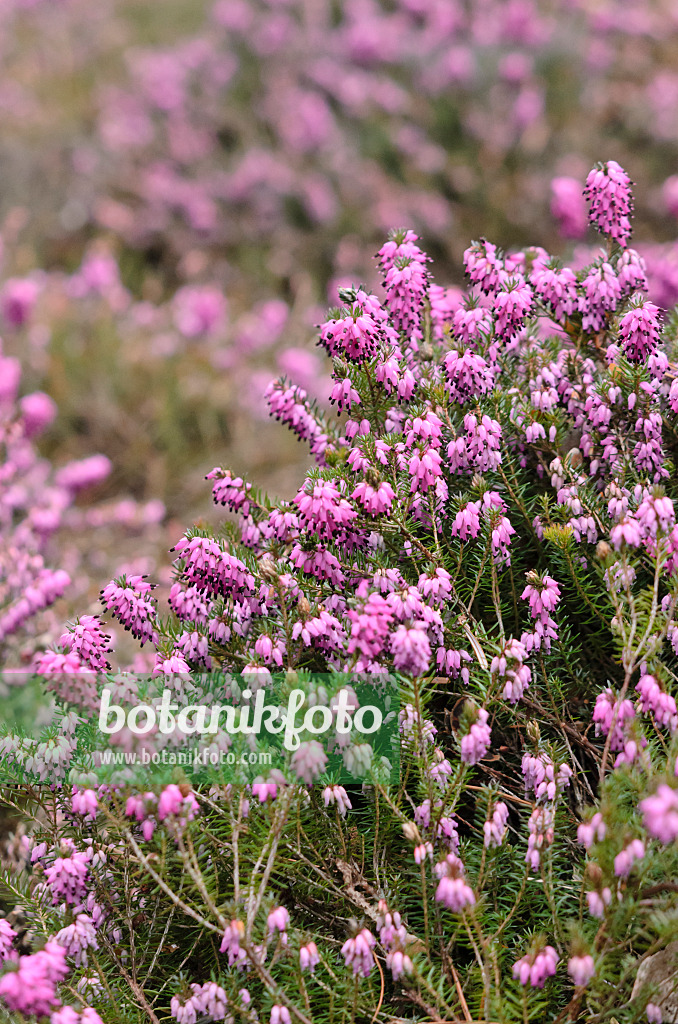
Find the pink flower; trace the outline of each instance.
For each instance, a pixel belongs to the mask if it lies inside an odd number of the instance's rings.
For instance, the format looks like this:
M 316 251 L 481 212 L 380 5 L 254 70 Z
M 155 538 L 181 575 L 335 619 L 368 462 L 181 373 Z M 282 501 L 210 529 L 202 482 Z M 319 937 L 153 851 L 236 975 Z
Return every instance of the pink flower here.
M 586 986 L 593 976 L 595 972 L 595 967 L 593 957 L 589 954 L 583 955 L 576 955 L 570 958 L 567 969 L 575 987 L 582 987 Z
M 235 919 L 229 923 L 225 930 L 220 947 L 220 952 L 225 952 L 228 956 L 229 968 L 236 964 L 240 965 L 247 959 L 245 951 L 241 948 L 240 943 L 245 935 L 245 928 L 244 924 L 241 920 Z
M 608 314 L 615 311 L 622 296 L 622 287 L 611 264 L 602 260 L 595 262 L 580 285 L 579 304 L 579 311 L 583 313 L 582 325 L 585 331 L 599 331 L 607 324 Z
M 597 696 L 592 718 L 596 728 L 596 735 L 607 735 L 612 729 L 611 750 L 615 751 L 623 749 L 626 740 L 625 731 L 626 723 L 631 721 L 635 716 L 635 710 L 630 700 L 626 699 L 620 702 L 612 690 L 608 688 Z
M 270 1017 L 270 1024 L 291 1024 L 291 1018 L 289 1010 L 286 1006 L 279 1004 L 274 1004 L 271 1010 Z
M 81 615 L 65 634 L 61 635 L 59 642 L 64 652 L 75 652 L 84 664 L 97 671 L 105 671 L 111 669 L 106 655 L 111 652 L 111 636 L 103 631 L 101 621 L 98 616 Z
M 87 914 L 78 914 L 73 923 L 60 930 L 55 936 L 55 941 L 64 947 L 67 955 L 75 960 L 77 966 L 82 965 L 86 966 L 88 962 L 87 949 L 98 949 L 94 920 Z
M 320 962 L 320 957 L 315 943 L 311 941 L 300 947 L 299 953 L 300 967 L 302 971 L 308 970 L 313 974 L 315 966 Z
M 587 225 L 587 213 L 580 182 L 575 178 L 562 176 L 551 180 L 551 213 L 558 222 L 560 233 L 565 238 L 580 239 L 586 235 Z
M 532 987 L 543 988 L 546 978 L 555 975 L 559 958 L 553 946 L 546 945 L 535 954 L 524 956 L 513 965 L 513 978 L 519 980 L 520 984 L 525 985 L 529 982 Z
M 351 499 L 359 502 L 370 515 L 377 515 L 388 511 L 391 507 L 395 494 L 393 489 L 388 482 L 382 481 L 375 488 L 364 481 L 357 485 L 351 495 Z
M 46 394 L 42 392 L 35 392 L 22 397 L 19 404 L 23 421 L 25 435 L 29 440 L 40 435 L 54 420 L 57 414 L 57 407 L 53 400 Z
M 623 247 L 628 241 L 631 234 L 630 218 L 633 211 L 633 200 L 631 192 L 631 182 L 627 174 L 617 162 L 613 160 L 603 164 L 599 164 L 588 174 L 584 194 L 590 203 L 589 220 L 601 232 L 609 235 Z
M 105 455 L 94 455 L 86 458 L 69 462 L 55 473 L 55 483 L 74 494 L 80 491 L 94 486 L 107 478 L 112 471 L 112 463 Z
M 359 364 L 375 356 L 382 334 L 380 326 L 370 314 L 362 309 L 359 305 L 355 305 L 343 318 L 330 320 L 322 325 L 320 331 L 320 342 L 325 348 L 330 356 L 340 355 L 349 360 Z
M 408 975 L 413 973 L 414 967 L 412 960 L 406 953 L 399 949 L 387 954 L 386 961 L 387 966 L 391 971 L 394 981 L 396 981 L 403 975 Z
M 424 863 L 429 858 L 433 856 L 433 847 L 430 842 L 426 842 L 415 847 L 413 854 L 415 864 L 420 865 Z
M 595 890 L 587 892 L 586 897 L 589 910 L 592 916 L 600 919 L 604 917 L 605 909 L 610 903 L 612 899 L 612 894 L 609 887 L 604 887 L 599 891 Z
M 450 529 L 451 536 L 459 536 L 462 541 L 466 541 L 470 537 L 475 539 L 480 531 L 480 502 L 468 502 L 462 505 Z
M 177 291 L 173 301 L 174 321 L 177 328 L 186 338 L 193 338 L 217 332 L 224 327 L 226 311 L 226 301 L 220 290 L 212 286 L 185 286 Z
M 0 307 L 5 323 L 12 327 L 21 327 L 27 322 L 36 304 L 40 291 L 40 287 L 36 281 L 29 278 L 10 278 L 5 281 L 0 294 Z
M 96 818 L 98 807 L 98 800 L 97 795 L 94 790 L 90 789 L 80 790 L 76 787 L 74 787 L 71 803 L 72 811 L 78 814 L 87 815 L 92 819 Z
M 324 769 L 327 762 L 327 756 L 320 742 L 313 740 L 302 743 L 292 756 L 291 762 L 298 779 L 308 785 L 312 784 L 317 777 Z
M 63 901 L 69 904 L 80 904 L 86 896 L 87 878 L 89 869 L 90 857 L 88 853 L 73 851 L 70 856 L 58 856 L 45 872 L 45 878 L 53 897 L 55 905 Z
M 424 263 L 410 256 L 398 258 L 387 272 L 384 283 L 388 305 L 394 325 L 401 331 L 411 331 L 418 326 L 420 312 L 427 292 L 429 275 Z
M 650 835 L 668 845 L 678 838 L 678 793 L 665 783 L 661 783 L 655 794 L 642 800 L 638 806 L 643 816 L 644 826 Z
M 415 451 L 408 461 L 408 471 L 412 479 L 410 491 L 426 491 L 442 474 L 442 462 L 439 454 L 433 447 L 428 449 Z
M 547 804 L 535 807 L 530 816 L 528 823 L 528 843 L 525 861 L 532 870 L 536 870 L 540 865 L 542 850 L 551 845 L 554 839 L 554 828 L 555 816 L 554 805 Z
M 30 955 L 20 956 L 16 965 L 9 964 L 12 968 L 0 978 L 0 996 L 9 1010 L 29 1016 L 34 1015 L 39 1017 L 49 1015 L 57 1002 L 56 987 L 65 977 L 69 970 L 65 963 L 66 952 L 57 942 L 50 940 L 40 952 Z
M 184 795 L 178 785 L 170 784 L 164 788 L 158 801 L 157 817 L 159 821 L 163 821 L 167 818 L 175 818 L 182 826 L 194 818 L 200 807 L 192 791 Z
M 290 920 L 288 911 L 283 906 L 278 906 L 269 913 L 267 919 L 267 926 L 269 934 L 273 935 L 277 931 L 284 934 L 289 926 Z
M 260 781 L 255 781 L 252 785 L 252 795 L 258 798 L 261 803 L 265 803 L 268 799 L 276 800 L 278 787 L 276 783 L 269 780 L 268 782 Z
M 484 834 L 484 846 L 488 848 L 501 846 L 503 842 L 507 829 L 509 813 L 507 805 L 504 802 L 500 801 L 494 805 L 491 817 L 485 821 L 483 828 Z
M 656 349 L 659 343 L 661 333 L 660 312 L 659 308 L 648 300 L 638 299 L 634 305 L 619 319 L 619 341 L 628 360 L 635 363 L 643 363 Z
M 520 276 L 511 279 L 504 283 L 494 296 L 495 332 L 497 337 L 509 342 L 524 325 L 525 319 L 532 309 L 533 295 L 531 287 Z
M 482 708 L 476 710 L 476 717 L 468 732 L 461 740 L 461 760 L 467 764 L 474 765 L 484 757 L 491 744 L 491 731 L 488 722 L 488 712 Z
M 132 635 L 141 641 L 142 645 L 148 640 L 155 642 L 157 638 L 156 628 L 156 610 L 155 603 L 147 598 L 153 588 L 146 582 L 144 577 L 137 575 L 123 575 L 116 580 L 111 581 L 101 592 L 101 600 L 107 610 L 111 612 Z
M 332 404 L 337 403 L 338 412 L 345 410 L 351 411 L 353 405 L 361 405 L 360 395 L 353 386 L 349 376 L 335 382 L 329 399 Z
M 340 494 L 335 481 L 318 480 L 314 482 L 307 481 L 306 487 L 301 489 L 297 494 L 294 501 L 298 508 L 303 522 L 308 528 L 322 538 L 329 540 L 352 522 L 358 514 Z
M 652 712 L 658 725 L 669 727 L 673 733 L 678 727 L 678 714 L 674 698 L 663 690 L 656 678 L 652 675 L 648 674 L 642 676 L 635 688 L 640 695 L 639 702 L 640 709 L 644 712 Z
M 464 867 L 461 861 L 454 853 L 449 853 L 444 860 L 436 865 L 434 870 L 440 880 L 435 895 L 435 899 L 443 904 L 454 913 L 462 913 L 467 906 L 473 906 L 476 901 L 474 892 L 464 879 Z
M 547 573 L 540 577 L 535 572 L 529 572 L 527 576 L 529 581 L 521 596 L 523 600 L 528 600 L 531 614 L 533 619 L 539 619 L 543 622 L 548 620 L 550 613 L 554 610 L 560 599 L 560 592 L 559 585 Z
M 488 294 L 496 290 L 500 282 L 503 269 L 503 262 L 497 251 L 496 246 L 483 239 L 478 243 L 474 243 L 464 252 L 464 262 L 466 273 L 472 283 L 477 285 L 484 292 Z
M 578 302 L 575 273 L 568 268 L 561 269 L 555 265 L 535 263 L 530 278 L 536 294 L 552 311 L 555 320 L 560 321 L 577 310 Z
M 588 851 L 595 842 L 600 842 L 605 838 L 606 832 L 606 826 L 600 812 L 596 812 L 592 817 L 589 822 L 583 822 L 578 826 L 577 837 L 579 841 Z
M 13 943 L 17 933 L 9 924 L 5 918 L 0 918 L 0 961 L 4 961 L 13 955 Z
M 644 859 L 645 853 L 645 847 L 643 842 L 638 839 L 634 839 L 614 858 L 614 867 L 615 875 L 622 877 L 627 877 L 630 873 L 635 861 Z
M 336 802 L 337 808 L 341 817 L 345 817 L 348 810 L 353 808 L 346 790 L 342 786 L 338 785 L 324 787 L 323 796 L 325 806 L 328 807 Z
M 368 976 L 374 963 L 373 950 L 377 942 L 368 929 L 363 928 L 359 933 L 345 942 L 341 949 L 347 968 L 351 965 L 354 975 Z
M 431 651 L 430 644 L 424 623 L 417 623 L 409 628 L 403 624 L 399 625 L 391 638 L 391 650 L 393 654 L 393 663 L 398 670 L 413 676 L 422 676 L 428 669 L 431 658 Z
M 444 363 L 445 369 L 448 380 L 447 390 L 452 400 L 462 405 L 487 393 L 492 388 L 494 381 L 494 375 L 484 358 L 470 350 L 459 352 L 453 349 L 446 355 Z

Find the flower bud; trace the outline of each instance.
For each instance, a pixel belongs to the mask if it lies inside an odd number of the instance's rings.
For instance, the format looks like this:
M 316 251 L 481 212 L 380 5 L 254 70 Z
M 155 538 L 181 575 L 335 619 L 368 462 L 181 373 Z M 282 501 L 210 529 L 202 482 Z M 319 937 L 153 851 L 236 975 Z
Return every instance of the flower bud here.
M 412 842 L 421 842 L 421 838 L 415 824 L 411 822 L 406 822 L 402 824 L 402 831 L 407 839 Z

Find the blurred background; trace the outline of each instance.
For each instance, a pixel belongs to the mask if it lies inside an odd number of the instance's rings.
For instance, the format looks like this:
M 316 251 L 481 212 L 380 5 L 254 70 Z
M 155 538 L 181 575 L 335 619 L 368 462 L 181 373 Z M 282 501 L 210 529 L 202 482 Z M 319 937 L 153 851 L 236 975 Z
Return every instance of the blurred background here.
M 535 244 L 582 263 L 593 244 L 580 189 L 595 161 L 616 159 L 636 182 L 635 244 L 647 260 L 653 299 L 666 308 L 678 302 L 678 7 L 674 0 L 96 0 L 4 0 L 0 4 L 0 335 L 0 423 L 29 423 L 30 454 L 4 455 L 5 517 L 0 519 L 0 656 L 26 659 L 32 644 L 53 637 L 58 617 L 93 609 L 97 590 L 123 568 L 169 577 L 167 549 L 194 520 L 219 521 L 204 474 L 224 464 L 282 497 L 294 494 L 305 454 L 267 414 L 262 392 L 271 378 L 284 373 L 319 399 L 325 395 L 327 366 L 315 345 L 315 327 L 345 282 L 379 284 L 371 257 L 392 227 L 411 226 L 422 238 L 439 284 L 462 285 L 461 253 L 481 235 L 506 248 Z M 29 522 L 42 565 L 63 566 L 72 580 L 60 601 L 26 641 L 25 619 L 4 633 L 2 624 L 37 569 L 13 576 L 19 522 Z M 56 518 L 34 527 L 48 490 Z

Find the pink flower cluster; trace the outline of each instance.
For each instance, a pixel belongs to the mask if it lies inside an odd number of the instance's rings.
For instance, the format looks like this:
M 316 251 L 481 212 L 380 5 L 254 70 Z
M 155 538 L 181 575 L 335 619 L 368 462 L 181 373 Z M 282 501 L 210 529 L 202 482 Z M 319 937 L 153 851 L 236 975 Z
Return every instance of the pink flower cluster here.
M 545 945 L 533 954 L 526 954 L 513 965 L 513 977 L 523 985 L 529 984 L 533 987 L 543 988 L 547 978 L 555 975 L 559 959 L 556 951 L 551 945 Z
M 374 958 L 373 951 L 377 941 L 368 929 L 363 928 L 354 936 L 345 941 L 341 950 L 347 967 L 351 967 L 355 976 L 368 977 L 374 964 Z
M 461 739 L 460 749 L 462 762 L 471 765 L 477 764 L 485 755 L 491 746 L 491 730 L 488 724 L 489 713 L 483 708 L 477 708 L 475 718 L 468 731 Z
M 0 977 L 0 997 L 10 1011 L 30 1016 L 48 1016 L 58 1003 L 57 986 L 68 974 L 69 969 L 65 962 L 66 950 L 57 942 L 52 940 L 47 942 L 43 950 L 33 954 L 20 956 L 17 960 L 7 962 L 5 973 Z
M 595 168 L 588 175 L 584 193 L 590 204 L 590 221 L 601 232 L 608 235 L 623 246 L 627 243 L 631 234 L 630 218 L 633 212 L 633 200 L 631 192 L 631 181 L 621 166 L 615 161 L 610 161 Z
M 473 906 L 476 902 L 476 898 L 472 888 L 468 884 L 465 879 L 465 870 L 462 861 L 453 853 L 448 853 L 444 860 L 435 865 L 435 873 L 439 880 L 435 897 L 437 901 L 442 903 L 455 914 L 462 913 L 466 907 Z

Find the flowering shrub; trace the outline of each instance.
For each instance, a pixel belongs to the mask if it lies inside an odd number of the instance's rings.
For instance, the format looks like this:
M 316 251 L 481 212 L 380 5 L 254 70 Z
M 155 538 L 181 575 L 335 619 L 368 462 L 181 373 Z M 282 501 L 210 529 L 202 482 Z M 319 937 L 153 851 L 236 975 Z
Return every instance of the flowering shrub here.
M 155 651 L 155 669 L 176 691 L 207 666 L 245 673 L 259 685 L 273 672 L 396 672 L 400 682 L 401 783 L 343 787 L 326 775 L 313 738 L 305 736 L 291 775 L 274 769 L 253 783 L 194 791 L 184 780 L 145 793 L 92 784 L 25 791 L 37 825 L 21 847 L 22 871 L 5 883 L 48 945 L 19 959 L 12 929 L 1 932 L 6 967 L 0 991 L 9 1009 L 67 1020 L 95 1011 L 104 1020 L 366 1020 L 388 1018 L 482 1021 L 660 1019 L 671 993 L 643 981 L 643 970 L 674 940 L 678 821 L 676 673 L 678 569 L 673 465 L 678 411 L 674 320 L 646 299 L 643 261 L 628 243 L 629 186 L 620 168 L 602 164 L 589 179 L 588 196 L 606 247 L 576 274 L 536 247 L 506 254 L 485 240 L 466 249 L 467 293 L 434 285 L 427 257 L 413 231 L 395 231 L 379 253 L 383 297 L 353 286 L 320 328 L 321 345 L 330 352 L 338 418 L 321 415 L 298 386 L 279 380 L 268 389 L 272 413 L 308 444 L 316 461 L 291 501 L 273 501 L 224 468 L 209 473 L 215 500 L 236 516 L 216 532 L 194 527 L 177 541 L 169 613 L 160 616 L 150 583 L 136 574 L 115 579 L 101 593 L 105 611 Z M 38 664 L 57 693 L 69 692 L 69 713 L 90 713 L 97 700 L 91 675 L 114 657 L 103 623 L 83 619 Z M 49 749 L 52 778 L 69 770 L 68 725 Z M 134 697 L 135 676 L 116 671 L 109 682 Z M 14 979 L 23 972 L 44 978 L 39 997 Z M 21 748 L 7 736 L 4 757 L 22 760 Z

